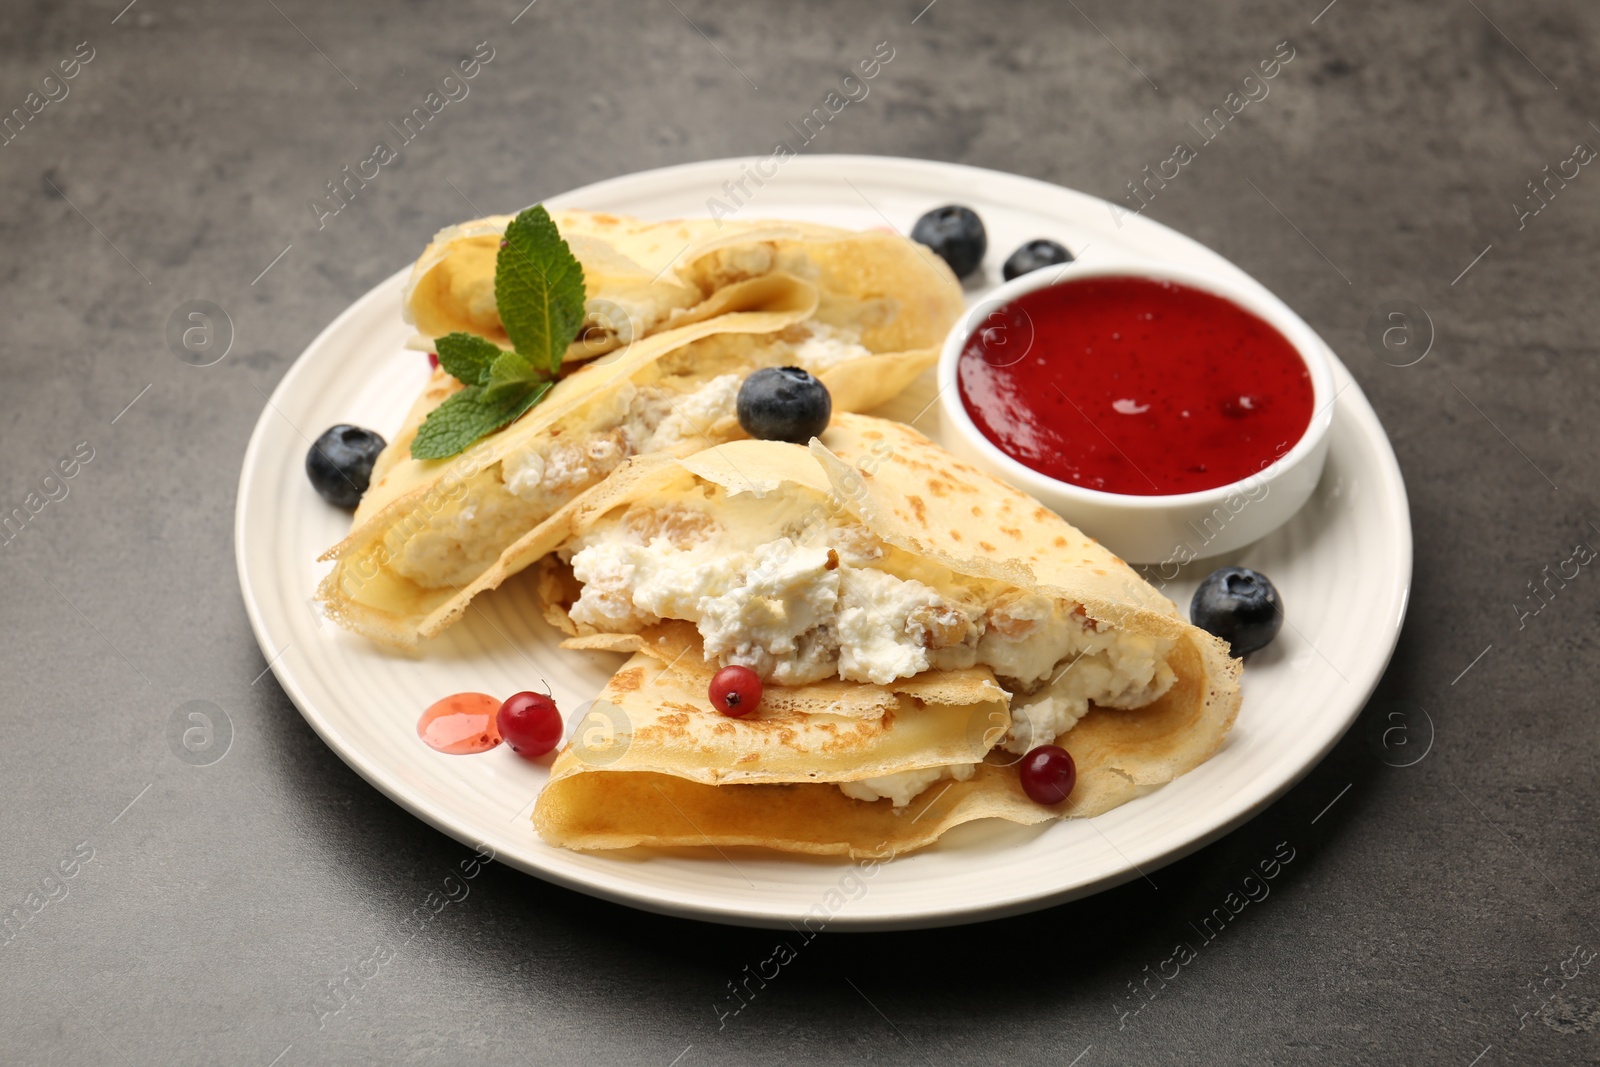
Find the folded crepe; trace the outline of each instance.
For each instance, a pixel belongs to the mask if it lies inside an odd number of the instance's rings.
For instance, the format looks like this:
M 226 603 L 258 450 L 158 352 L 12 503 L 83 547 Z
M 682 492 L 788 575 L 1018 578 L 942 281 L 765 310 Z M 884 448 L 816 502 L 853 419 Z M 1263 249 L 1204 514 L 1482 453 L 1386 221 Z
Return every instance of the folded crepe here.
M 935 323 L 960 312 L 960 290 L 941 259 L 887 232 L 859 233 L 811 223 L 767 220 L 733 221 L 694 219 L 651 222 L 604 213 L 559 209 L 549 214 L 584 271 L 586 293 L 584 325 L 565 353 L 566 362 L 587 360 L 664 330 L 700 321 L 720 312 L 715 296 L 724 287 L 777 272 L 796 274 L 817 284 L 826 320 L 833 311 L 876 352 L 921 347 L 931 342 L 917 320 Z M 418 329 L 407 346 L 432 352 L 438 338 L 455 331 L 479 335 L 506 349 L 511 345 L 496 308 L 494 277 L 501 238 L 513 215 L 501 215 L 470 221 L 440 231 L 415 263 L 403 297 L 404 317 Z
M 608 722 L 607 730 L 580 730 L 557 758 L 532 815 L 538 832 L 551 843 L 582 850 L 654 845 L 752 845 L 813 854 L 889 855 L 930 844 L 952 826 L 990 816 L 1025 824 L 1104 812 L 1199 765 L 1219 748 L 1239 709 L 1238 666 L 1223 642 L 1185 622 L 1174 606 L 1121 560 L 1034 500 L 961 462 L 902 424 L 844 413 L 810 447 L 742 440 L 685 457 L 642 457 L 569 515 L 570 539 L 540 566 L 547 615 L 570 634 L 565 647 L 633 652 L 590 713 Z M 1078 766 L 1077 787 L 1066 802 L 1046 808 L 1025 796 L 1015 765 L 1030 749 L 1051 742 L 1067 748 Z M 767 683 L 760 708 L 742 720 L 722 716 L 709 704 L 707 685 L 715 668 L 736 663 L 755 669 Z
M 325 612 L 339 624 L 383 643 L 407 648 L 438 633 L 462 615 L 472 597 L 525 568 L 566 539 L 565 510 L 600 487 L 629 456 L 661 452 L 679 456 L 742 436 L 733 408 L 740 383 L 761 366 L 799 365 L 815 374 L 830 390 L 834 411 L 868 410 L 889 400 L 936 360 L 939 343 L 961 310 L 960 288 L 949 273 L 933 269 L 920 247 L 892 235 L 798 226 L 798 234 L 753 244 L 732 235 L 706 240 L 685 257 L 686 277 L 715 279 L 691 321 L 637 340 L 607 357 L 578 365 L 523 417 L 450 460 L 411 459 L 409 446 L 424 418 L 461 385 L 439 370 L 377 462 L 348 537 L 321 557 L 336 563 L 317 591 Z

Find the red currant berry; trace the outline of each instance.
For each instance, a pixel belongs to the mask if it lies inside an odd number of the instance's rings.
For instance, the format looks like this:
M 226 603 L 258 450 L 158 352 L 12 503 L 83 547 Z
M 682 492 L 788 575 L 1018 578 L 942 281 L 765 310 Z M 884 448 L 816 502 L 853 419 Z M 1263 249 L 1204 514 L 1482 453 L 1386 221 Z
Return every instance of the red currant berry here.
M 439 358 L 437 353 L 429 352 L 428 357 L 430 369 L 437 369 L 439 365 Z
M 762 699 L 763 687 L 760 677 L 748 667 L 733 665 L 721 669 L 713 677 L 709 687 L 710 699 L 716 710 L 729 717 L 742 717 L 754 711 Z
M 535 759 L 551 751 L 560 741 L 564 731 L 564 726 L 559 712 L 552 698 L 543 694 L 523 691 L 513 695 L 502 704 L 497 715 L 497 724 L 500 735 L 516 753 L 527 759 Z
M 1075 763 L 1068 752 L 1056 745 L 1042 745 L 1032 749 L 1023 758 L 1019 767 L 1021 785 L 1029 798 L 1042 805 L 1055 805 L 1065 800 L 1073 790 L 1076 780 Z

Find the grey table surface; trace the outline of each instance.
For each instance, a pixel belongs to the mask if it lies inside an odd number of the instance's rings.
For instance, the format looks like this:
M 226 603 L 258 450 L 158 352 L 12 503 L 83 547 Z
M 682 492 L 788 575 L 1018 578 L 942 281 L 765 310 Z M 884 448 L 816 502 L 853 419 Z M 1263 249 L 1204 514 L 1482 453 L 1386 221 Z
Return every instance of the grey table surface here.
M 8 0 L 0 14 L 0 112 L 13 118 L 0 149 L 0 359 L 0 507 L 30 512 L 3 546 L 0 864 L 0 1061 L 11 1063 L 749 1063 L 1435 1063 L 1600 1063 L 1596 821 L 1599 798 L 1594 693 L 1600 582 L 1573 553 L 1595 539 L 1596 347 L 1592 339 L 1600 177 L 1592 171 L 1600 8 L 1572 0 L 1451 0 L 1429 6 L 1341 2 L 760 4 L 473 1 L 454 4 Z M 763 153 L 881 41 L 897 53 L 865 98 L 806 149 L 972 162 L 1117 199 L 1286 40 L 1296 58 L 1146 210 L 1263 278 L 1341 352 L 1386 425 L 1406 476 L 1417 534 L 1414 597 L 1396 656 L 1365 715 L 1330 756 L 1272 809 L 1199 853 L 1113 892 L 1025 917 L 950 930 L 819 937 L 734 1016 L 727 987 L 771 955 L 777 934 L 654 917 L 564 891 L 497 865 L 402 949 L 385 939 L 468 853 L 368 786 L 320 741 L 265 670 L 238 594 L 231 537 L 236 475 L 264 397 L 321 327 L 474 202 L 505 210 L 608 176 L 704 158 Z M 470 88 L 325 229 L 306 205 L 482 41 L 495 55 Z M 193 299 L 225 308 L 237 334 L 227 359 L 202 369 L 176 359 L 165 338 L 170 314 Z M 1270 888 L 1182 968 L 1172 947 L 1280 846 L 1296 856 Z M 168 743 L 174 710 L 196 698 L 225 708 L 234 736 L 225 760 L 194 767 Z M 1434 728 L 1425 759 L 1381 744 L 1394 709 Z M 1382 337 L 1389 312 L 1410 308 L 1409 332 Z M 352 990 L 341 1013 L 325 1014 L 332 984 Z

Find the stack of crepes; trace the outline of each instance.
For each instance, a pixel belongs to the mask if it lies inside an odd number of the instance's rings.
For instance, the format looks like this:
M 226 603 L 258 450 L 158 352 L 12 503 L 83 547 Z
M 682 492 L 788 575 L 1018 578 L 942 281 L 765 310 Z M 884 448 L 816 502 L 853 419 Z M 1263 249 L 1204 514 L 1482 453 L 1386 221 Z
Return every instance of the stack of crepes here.
M 540 565 L 540 585 L 549 618 L 569 634 L 565 647 L 631 653 L 557 758 L 532 815 L 538 832 L 552 844 L 583 850 L 647 846 L 757 846 L 797 853 L 886 856 L 929 845 L 954 825 L 991 817 L 1024 824 L 1099 814 L 1198 766 L 1220 747 L 1239 709 L 1239 663 L 1121 560 L 1034 500 L 955 459 L 907 426 L 865 416 L 841 415 L 810 447 L 746 439 L 683 457 L 640 457 L 573 509 L 562 546 Z M 1077 786 L 1065 803 L 1044 807 L 1024 794 L 1017 766 L 1024 752 L 1053 742 L 1076 760 Z M 719 715 L 707 696 L 712 672 L 734 662 L 755 669 L 767 682 L 759 709 L 744 719 Z
M 805 223 L 684 221 L 651 224 L 594 212 L 556 211 L 551 216 L 585 272 L 585 322 L 564 358 L 573 368 L 526 415 L 450 460 L 415 460 L 409 447 L 424 418 L 462 385 L 439 370 L 377 462 L 350 536 L 322 557 L 336 563 L 317 593 L 328 615 L 345 627 L 387 644 L 409 648 L 458 620 L 475 594 L 495 587 L 566 540 L 571 511 L 633 456 L 658 453 L 681 456 L 742 436 L 733 408 L 739 386 L 750 371 L 793 364 L 815 373 L 830 390 L 834 411 L 863 411 L 888 401 L 937 359 L 938 345 L 963 308 L 960 287 L 944 263 L 920 246 L 887 232 L 854 232 Z M 495 307 L 494 271 L 506 217 L 484 219 L 442 232 L 418 260 L 406 291 L 404 312 L 419 330 L 411 345 L 425 350 L 454 330 L 510 345 Z

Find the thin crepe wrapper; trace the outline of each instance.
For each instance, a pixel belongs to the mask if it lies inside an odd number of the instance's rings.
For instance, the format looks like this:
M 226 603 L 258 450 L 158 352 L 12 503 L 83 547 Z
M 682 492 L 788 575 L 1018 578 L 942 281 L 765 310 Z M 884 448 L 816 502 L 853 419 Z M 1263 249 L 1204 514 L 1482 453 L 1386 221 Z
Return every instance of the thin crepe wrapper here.
M 820 291 L 819 319 L 865 333 L 863 343 L 875 351 L 896 351 L 936 346 L 962 309 L 961 287 L 946 265 L 924 247 L 883 232 L 860 233 L 806 222 L 693 219 L 652 222 L 598 212 L 559 210 L 550 215 L 585 272 L 586 319 L 599 327 L 586 329 L 567 349 L 565 362 L 583 361 L 659 332 L 699 322 L 718 313 L 714 298 L 721 288 L 747 279 L 752 249 L 761 272 L 791 270 L 810 278 Z M 512 215 L 482 218 L 440 231 L 415 263 L 403 296 L 404 314 L 419 329 L 409 346 L 430 351 L 436 338 L 454 331 L 473 333 L 507 349 L 511 345 L 493 305 L 494 273 L 501 238 Z M 617 319 L 626 319 L 626 332 L 615 329 Z
M 938 781 L 898 811 L 887 799 L 867 803 L 847 797 L 836 785 L 814 781 L 750 784 L 708 784 L 683 775 L 655 770 L 623 770 L 603 763 L 605 748 L 581 756 L 564 749 L 534 807 L 533 825 L 548 843 L 581 850 L 691 846 L 713 847 L 752 846 L 793 853 L 884 858 L 926 847 L 955 826 L 989 817 L 1029 826 L 1060 818 L 1097 816 L 1202 763 L 1222 740 L 1237 693 L 1228 679 L 1207 671 L 1207 648 L 1184 638 L 1170 658 L 1179 679 L 1163 698 L 1134 711 L 1093 708 L 1062 740 L 1075 759 L 1078 775 L 1073 794 L 1063 805 L 1041 806 L 1025 795 L 1010 753 L 992 752 L 969 781 Z M 659 710 L 717 716 L 689 684 L 670 689 L 663 680 L 641 690 L 621 693 L 609 685 L 602 700 L 644 721 Z M 657 669 L 659 662 L 640 652 L 620 672 Z M 988 712 L 974 712 L 971 724 L 996 722 Z
M 552 777 L 534 806 L 533 821 L 544 839 L 573 848 L 611 848 L 642 844 L 770 844 L 760 827 L 767 799 L 787 796 L 805 812 L 823 795 L 843 796 L 832 783 L 980 760 L 1009 726 L 1004 694 L 986 669 L 929 674 L 879 687 L 837 683 L 793 688 L 743 720 L 723 716 L 710 705 L 707 693 L 711 671 L 682 657 L 672 664 L 655 648 L 635 654 L 611 680 L 552 767 Z M 824 853 L 850 850 L 839 826 L 815 824 L 807 835 L 795 827 L 779 835 L 797 850 Z M 685 807 L 714 815 L 709 822 L 691 815 Z
M 727 785 L 722 763 L 687 775 L 677 763 L 619 772 L 615 765 L 563 755 L 535 809 L 535 825 L 546 839 L 571 848 L 594 849 L 649 845 L 751 845 L 812 854 L 883 855 L 924 847 L 955 825 L 992 816 L 1023 824 L 1098 815 L 1198 766 L 1221 746 L 1239 710 L 1239 665 L 1221 641 L 1183 621 L 1174 606 L 1119 558 L 1031 498 L 954 458 L 917 432 L 895 422 L 846 414 L 808 449 L 771 442 L 740 441 L 632 474 L 632 490 L 619 486 L 610 507 L 645 497 L 671 497 L 677 467 L 733 491 L 784 492 L 786 485 L 831 492 L 831 507 L 850 513 L 888 543 L 955 571 L 1082 604 L 1091 618 L 1175 642 L 1168 660 L 1178 679 L 1164 696 L 1139 710 L 1093 708 L 1061 739 L 1078 764 L 1078 783 L 1067 803 L 1045 808 L 1023 794 L 1011 754 L 993 750 L 970 781 L 938 781 L 898 813 L 889 801 L 861 802 L 813 779 Z M 681 666 L 695 646 L 676 623 L 634 635 L 579 633 L 565 611 L 579 591 L 565 566 L 551 559 L 540 571 L 549 618 L 572 634 L 565 647 L 631 651 Z M 651 700 L 691 704 L 694 683 L 675 693 L 670 673 L 649 689 L 607 690 L 607 698 L 632 715 L 660 712 Z M 808 703 L 807 691 L 854 686 L 871 697 L 879 688 L 834 680 L 811 687 L 768 687 L 763 707 L 774 699 Z M 605 514 L 591 507 L 574 524 L 580 532 Z

